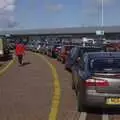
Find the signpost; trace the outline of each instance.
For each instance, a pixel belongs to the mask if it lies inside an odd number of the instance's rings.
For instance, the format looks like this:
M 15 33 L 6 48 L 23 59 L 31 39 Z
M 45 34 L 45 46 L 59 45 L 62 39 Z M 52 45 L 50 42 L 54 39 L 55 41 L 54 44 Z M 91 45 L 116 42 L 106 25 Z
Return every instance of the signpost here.
M 96 33 L 96 35 L 101 35 L 99 36 L 103 35 L 102 36 L 104 35 L 104 31 L 102 30 L 97 30 Z
M 10 37 L 12 35 L 9 34 L 5 34 L 5 37 Z
M 104 43 L 103 42 L 104 31 L 102 30 L 98 30 L 97 29 L 96 34 L 98 37 L 99 35 L 97 43 L 100 44 Z

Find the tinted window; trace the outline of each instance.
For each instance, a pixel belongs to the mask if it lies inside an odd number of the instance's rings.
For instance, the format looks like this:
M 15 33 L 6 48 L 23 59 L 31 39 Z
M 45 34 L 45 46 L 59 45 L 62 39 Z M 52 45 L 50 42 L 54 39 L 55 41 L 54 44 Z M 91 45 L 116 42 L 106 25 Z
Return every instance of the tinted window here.
M 100 58 L 98 59 L 91 59 L 89 63 L 90 71 L 97 72 L 106 72 L 110 73 L 113 72 L 111 73 L 120 72 L 120 58 Z
M 72 47 L 73 46 L 65 46 L 66 51 L 69 51 Z
M 77 52 L 77 48 L 73 48 L 71 51 L 71 58 L 75 57 L 75 56 Z
M 100 48 L 95 48 L 97 49 L 93 48 L 87 48 L 83 49 L 83 48 L 79 50 L 79 56 L 81 57 L 84 53 L 89 52 L 98 52 L 103 50 Z

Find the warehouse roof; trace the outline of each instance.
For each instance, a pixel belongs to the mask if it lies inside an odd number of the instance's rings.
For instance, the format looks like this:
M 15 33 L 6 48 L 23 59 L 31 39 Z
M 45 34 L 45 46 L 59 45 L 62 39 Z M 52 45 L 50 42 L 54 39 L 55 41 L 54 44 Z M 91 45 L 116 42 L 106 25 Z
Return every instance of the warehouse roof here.
M 7 30 L 0 30 L 0 35 L 10 34 L 17 35 L 23 35 L 38 34 L 75 34 L 75 33 L 79 34 L 83 34 L 96 33 L 97 30 L 104 30 L 105 33 L 120 33 L 120 26 L 110 26 L 108 27 L 73 27 L 63 28 L 59 28 L 43 29 L 17 29 L 11 30 L 13 29 L 9 30 L 11 29 Z

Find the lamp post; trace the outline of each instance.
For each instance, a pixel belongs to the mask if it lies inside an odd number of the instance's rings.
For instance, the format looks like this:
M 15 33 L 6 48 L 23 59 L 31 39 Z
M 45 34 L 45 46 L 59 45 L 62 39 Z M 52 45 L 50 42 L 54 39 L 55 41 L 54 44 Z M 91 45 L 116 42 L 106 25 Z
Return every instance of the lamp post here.
M 101 0 L 100 3 L 100 9 L 101 7 L 100 12 L 100 17 L 101 15 L 100 19 L 101 23 L 100 21 L 100 30 L 96 31 L 96 35 L 98 35 L 98 37 L 100 44 L 103 43 L 104 31 L 103 29 L 104 25 L 104 0 Z
M 104 0 L 101 0 L 101 27 L 105 26 L 104 25 Z

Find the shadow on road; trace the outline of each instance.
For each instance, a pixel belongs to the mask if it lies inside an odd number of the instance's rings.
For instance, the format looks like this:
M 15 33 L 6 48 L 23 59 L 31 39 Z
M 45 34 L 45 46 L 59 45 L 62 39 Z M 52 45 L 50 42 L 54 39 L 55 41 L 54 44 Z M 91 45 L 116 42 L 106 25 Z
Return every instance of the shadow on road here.
M 118 108 L 102 108 L 104 109 L 100 108 L 87 108 L 86 112 L 92 114 L 104 114 L 102 113 L 111 115 L 114 114 L 119 114 L 120 116 L 120 109 Z
M 25 66 L 31 64 L 30 62 L 23 62 L 22 66 Z

